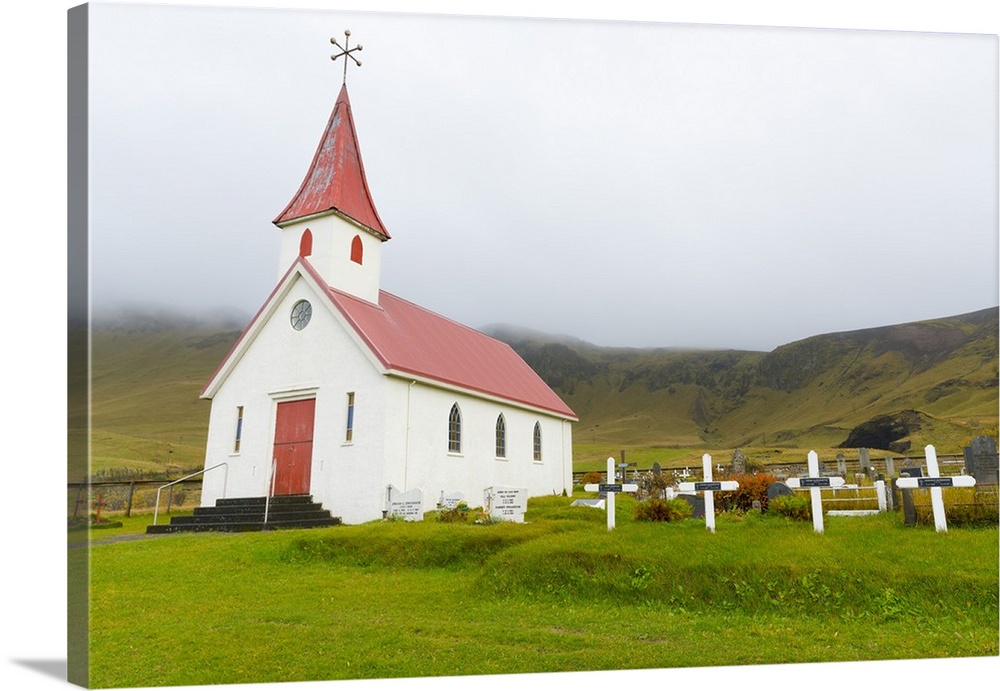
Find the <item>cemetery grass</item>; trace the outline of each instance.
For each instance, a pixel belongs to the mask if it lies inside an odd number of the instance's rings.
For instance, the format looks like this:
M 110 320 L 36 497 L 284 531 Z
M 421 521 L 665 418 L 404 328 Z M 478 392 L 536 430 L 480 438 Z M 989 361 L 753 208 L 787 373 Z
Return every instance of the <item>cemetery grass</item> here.
M 661 524 L 632 522 L 633 499 L 619 496 L 616 530 L 608 532 L 603 511 L 571 506 L 568 497 L 531 499 L 525 523 L 493 525 L 385 522 L 320 529 L 241 534 L 183 534 L 94 546 L 91 550 L 90 681 L 92 687 L 168 685 L 436 676 L 998 655 L 998 537 L 996 528 L 954 529 L 939 535 L 931 527 L 904 528 L 898 513 L 858 518 L 828 518 L 824 535 L 813 534 L 811 524 L 752 514 L 719 516 L 714 536 L 697 519 Z M 142 530 L 138 519 L 125 530 Z

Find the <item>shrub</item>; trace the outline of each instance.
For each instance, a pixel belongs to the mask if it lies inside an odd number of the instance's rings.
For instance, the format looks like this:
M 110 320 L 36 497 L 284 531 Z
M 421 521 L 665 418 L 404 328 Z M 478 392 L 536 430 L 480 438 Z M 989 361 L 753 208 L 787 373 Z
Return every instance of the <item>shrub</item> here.
M 469 506 L 464 502 L 459 502 L 455 508 L 441 511 L 437 514 L 436 519 L 439 522 L 452 523 L 463 522 L 467 522 L 469 515 Z
M 662 498 L 664 494 L 665 489 L 670 486 L 671 482 L 666 473 L 662 473 L 656 474 L 652 472 L 644 473 L 639 479 L 638 484 L 639 488 L 636 497 L 641 500 L 648 498 Z
M 768 510 L 777 514 L 793 520 L 809 521 L 811 517 L 810 505 L 809 501 L 806 497 L 797 495 L 784 495 L 773 498 L 769 503 Z
M 581 479 L 581 484 L 585 485 L 588 484 L 599 484 L 604 482 L 604 475 L 601 473 L 595 471 L 591 471 L 584 474 Z
M 689 518 L 692 514 L 692 508 L 685 500 L 676 498 L 669 500 L 654 497 L 637 503 L 635 509 L 634 519 L 638 521 L 674 521 Z
M 759 473 L 757 474 L 743 474 L 737 475 L 731 478 L 739 483 L 738 489 L 731 492 L 720 492 L 715 495 L 716 506 L 720 511 L 751 511 L 754 501 L 759 501 L 762 509 L 766 509 L 768 505 L 767 488 L 779 479 L 775 476 Z

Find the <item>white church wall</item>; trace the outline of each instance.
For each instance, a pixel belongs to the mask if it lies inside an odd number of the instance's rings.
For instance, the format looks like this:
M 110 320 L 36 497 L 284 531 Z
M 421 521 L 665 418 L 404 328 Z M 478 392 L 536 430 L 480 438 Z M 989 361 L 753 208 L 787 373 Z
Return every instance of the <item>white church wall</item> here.
M 229 464 L 225 496 L 262 496 L 266 493 L 271 466 L 277 403 L 283 400 L 316 397 L 310 491 L 317 500 L 346 521 L 368 515 L 365 509 L 379 501 L 379 488 L 369 478 L 382 476 L 379 466 L 384 455 L 384 402 L 385 380 L 331 312 L 327 300 L 315 294 L 308 282 L 299 278 L 281 300 L 212 400 L 206 459 L 206 468 L 223 461 Z M 223 495 L 224 470 L 211 471 L 203 482 L 202 505 L 210 505 Z M 312 319 L 302 331 L 294 331 L 288 319 L 293 306 L 300 299 L 308 299 L 313 307 Z M 354 422 L 351 441 L 346 441 L 347 393 L 355 393 Z M 234 451 L 237 408 L 244 407 L 240 451 Z
M 281 245 L 279 255 L 279 279 L 299 256 L 301 238 L 305 230 L 309 229 L 312 235 L 312 252 L 309 256 L 309 261 L 329 285 L 377 304 L 380 284 L 382 241 L 358 226 L 334 214 L 329 214 L 290 224 L 282 229 Z M 351 259 L 352 243 L 355 237 L 360 238 L 362 249 L 362 263 L 358 264 Z
M 312 496 L 348 524 L 381 519 L 389 484 L 404 492 L 418 487 L 424 494 L 424 511 L 433 509 L 441 493 L 461 492 L 471 506 L 481 506 L 484 489 L 497 485 L 526 487 L 530 497 L 572 490 L 571 423 L 551 415 L 393 375 L 386 376 L 328 300 L 316 293 L 311 279 L 299 277 L 275 297 L 274 308 L 262 313 L 249 335 L 253 336 L 213 398 L 205 468 L 225 461 L 228 471 L 214 470 L 204 478 L 202 505 L 212 505 L 220 496 L 265 496 L 271 471 L 277 406 L 283 400 L 316 398 L 310 489 Z M 449 413 L 456 402 L 462 414 L 462 445 L 459 453 L 448 452 Z M 294 305 L 303 298 L 312 304 L 312 319 L 302 331 L 293 330 L 289 318 Z M 496 422 L 500 413 L 505 417 L 506 449 L 502 458 L 496 454 Z M 533 458 L 533 432 L 536 422 L 541 426 L 542 453 L 540 462 Z M 351 440 L 346 438 L 348 393 L 355 394 Z M 240 450 L 234 450 L 238 407 L 243 410 Z
M 424 492 L 425 511 L 433 509 L 441 493 L 462 492 L 470 506 L 481 506 L 484 489 L 494 485 L 526 486 L 531 497 L 571 491 L 572 479 L 571 427 L 569 423 L 547 414 L 526 410 L 497 401 L 486 400 L 419 382 L 412 384 L 408 380 L 388 378 L 391 383 L 387 399 L 387 455 L 384 482 L 403 490 L 419 488 Z M 456 453 L 448 451 L 449 412 L 456 402 L 461 412 L 461 451 Z M 496 421 L 500 414 L 504 415 L 506 430 L 506 450 L 502 459 L 496 455 Z M 535 461 L 533 455 L 533 431 L 536 421 L 541 425 L 542 448 L 541 461 Z

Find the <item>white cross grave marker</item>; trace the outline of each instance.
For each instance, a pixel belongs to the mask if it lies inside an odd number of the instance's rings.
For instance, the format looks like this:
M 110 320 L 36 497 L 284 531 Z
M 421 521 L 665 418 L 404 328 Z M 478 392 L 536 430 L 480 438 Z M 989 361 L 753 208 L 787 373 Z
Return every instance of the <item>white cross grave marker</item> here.
M 807 456 L 808 476 L 800 478 L 791 478 L 787 479 L 787 485 L 793 489 L 806 488 L 810 489 L 814 531 L 818 533 L 824 533 L 824 522 L 822 506 L 821 489 L 839 487 L 844 484 L 844 479 L 840 477 L 820 477 L 818 457 L 816 451 L 810 451 Z
M 585 485 L 584 490 L 590 492 L 602 492 L 606 493 L 606 505 L 608 530 L 612 530 L 615 526 L 615 494 L 621 492 L 634 492 L 638 491 L 638 484 L 615 484 L 615 465 L 614 458 L 610 457 L 607 460 L 607 483 Z
M 704 481 L 700 482 L 685 482 L 679 483 L 678 488 L 680 492 L 704 492 L 706 526 L 711 532 L 715 531 L 714 491 L 733 491 L 739 488 L 738 482 L 734 481 L 712 482 L 712 460 L 710 454 L 704 454 L 702 458 Z
M 946 519 L 942 496 L 942 487 L 970 487 L 976 484 L 975 477 L 964 475 L 949 477 L 941 477 L 934 445 L 926 445 L 925 450 L 928 477 L 901 477 L 896 482 L 897 487 L 904 488 L 930 488 L 932 508 L 937 532 L 947 532 Z

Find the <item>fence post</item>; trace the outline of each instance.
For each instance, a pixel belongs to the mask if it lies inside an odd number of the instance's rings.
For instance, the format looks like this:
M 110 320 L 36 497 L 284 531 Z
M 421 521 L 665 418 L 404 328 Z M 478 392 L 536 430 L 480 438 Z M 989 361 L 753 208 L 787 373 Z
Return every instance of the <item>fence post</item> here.
M 78 512 L 81 502 L 81 496 L 86 486 L 87 478 L 85 477 L 79 486 L 75 503 L 73 518 L 76 519 L 78 516 Z
M 135 482 L 133 479 L 129 484 L 129 490 L 125 515 L 126 517 L 130 517 L 133 503 L 133 499 L 135 488 Z

